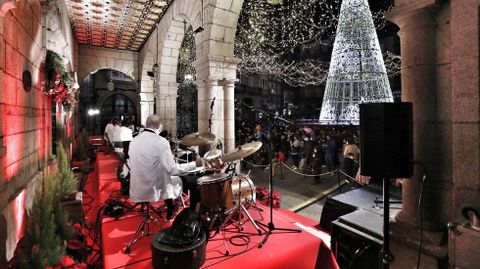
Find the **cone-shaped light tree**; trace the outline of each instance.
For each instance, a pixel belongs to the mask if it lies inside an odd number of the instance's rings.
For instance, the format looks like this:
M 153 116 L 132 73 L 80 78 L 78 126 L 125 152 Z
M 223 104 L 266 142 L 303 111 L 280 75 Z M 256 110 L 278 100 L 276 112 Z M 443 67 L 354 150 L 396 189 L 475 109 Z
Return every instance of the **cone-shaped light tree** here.
M 320 117 L 320 123 L 325 124 L 337 124 L 341 125 L 350 124 L 359 125 L 359 103 L 394 102 L 379 44 L 368 3 L 368 0 L 343 0 L 329 69 Z

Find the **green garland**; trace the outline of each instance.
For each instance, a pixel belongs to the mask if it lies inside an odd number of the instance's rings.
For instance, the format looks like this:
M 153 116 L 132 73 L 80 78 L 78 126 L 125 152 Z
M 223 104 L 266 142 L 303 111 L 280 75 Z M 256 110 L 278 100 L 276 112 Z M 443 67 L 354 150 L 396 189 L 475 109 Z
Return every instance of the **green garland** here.
M 71 87 L 71 77 L 69 73 L 65 69 L 64 63 L 62 58 L 56 53 L 50 50 L 47 50 L 45 63 L 44 66 L 44 73 L 46 77 L 45 84 L 45 94 L 50 95 L 55 95 L 62 91 L 64 87 L 68 89 Z

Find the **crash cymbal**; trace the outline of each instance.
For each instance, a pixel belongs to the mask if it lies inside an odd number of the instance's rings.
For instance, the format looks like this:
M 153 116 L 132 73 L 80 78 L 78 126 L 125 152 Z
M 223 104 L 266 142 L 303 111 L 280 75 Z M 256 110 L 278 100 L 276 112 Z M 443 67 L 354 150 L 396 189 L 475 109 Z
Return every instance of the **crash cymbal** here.
M 262 147 L 262 142 L 256 141 L 258 142 L 253 142 L 244 144 L 238 147 L 233 151 L 228 153 L 224 156 L 222 158 L 223 162 L 229 162 L 242 159 L 247 157 L 251 155 L 257 151 Z
M 216 136 L 211 133 L 206 132 L 202 133 L 194 133 L 187 135 L 180 140 L 183 145 L 190 146 L 195 146 L 206 145 L 211 144 L 214 140 L 215 142 L 215 137 Z

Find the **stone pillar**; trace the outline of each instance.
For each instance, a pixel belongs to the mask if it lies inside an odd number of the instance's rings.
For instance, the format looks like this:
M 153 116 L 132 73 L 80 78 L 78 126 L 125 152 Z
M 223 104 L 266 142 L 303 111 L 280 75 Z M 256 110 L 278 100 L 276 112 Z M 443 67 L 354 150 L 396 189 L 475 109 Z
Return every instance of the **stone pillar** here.
M 234 92 L 235 82 L 239 80 L 235 79 L 224 79 L 219 82 L 223 86 L 223 90 L 224 102 L 223 101 L 224 109 L 224 151 L 227 153 L 233 151 L 235 147 L 235 113 Z
M 402 69 L 402 102 L 413 102 L 413 136 L 414 160 L 423 163 L 427 169 L 427 177 L 423 187 L 422 202 L 422 223 L 423 229 L 422 258 L 421 268 L 437 268 L 440 260 L 446 257 L 447 249 L 442 239 L 448 219 L 449 196 L 451 177 L 446 173 L 442 173 L 441 158 L 445 158 L 443 154 L 449 145 L 449 141 L 441 140 L 442 122 L 438 117 L 438 101 L 440 93 L 437 84 L 437 15 L 439 7 L 435 0 L 422 0 L 416 5 L 412 5 L 408 1 L 396 0 L 396 8 L 390 12 L 388 17 L 400 27 L 399 33 L 401 41 Z M 415 264 L 420 232 L 420 213 L 418 204 L 424 170 L 421 166 L 415 164 L 413 177 L 403 181 L 402 188 L 403 207 L 391 227 L 392 252 L 397 258 L 391 268 L 412 268 Z
M 138 120 L 137 124 L 141 124 L 145 126 L 146 120 L 150 115 L 154 114 L 155 97 L 155 93 L 153 92 L 140 92 L 140 117 Z
M 215 135 L 217 139 L 224 139 L 223 128 L 223 99 L 222 88 L 219 86 L 218 79 L 209 79 L 205 81 L 197 82 L 198 94 L 198 131 L 201 132 L 209 132 L 209 131 Z
M 436 92 L 436 35 L 435 31 L 436 25 L 434 8 L 427 8 L 395 12 L 391 18 L 400 28 L 399 34 L 401 39 L 402 71 L 402 101 L 413 103 L 414 160 L 421 162 L 428 168 L 428 179 L 424 191 L 424 209 L 423 226 L 428 229 L 441 229 L 441 220 L 439 214 L 439 192 L 438 187 L 439 176 L 436 172 L 437 160 L 437 134 L 438 122 L 436 117 L 437 113 Z M 413 179 L 404 181 L 403 188 L 403 210 L 398 214 L 398 219 L 414 226 L 419 226 L 418 209 L 418 199 L 423 171 L 419 166 L 415 166 L 415 173 Z
M 168 131 L 172 136 L 176 136 L 176 107 L 177 103 L 176 101 L 177 97 L 178 83 L 174 82 L 160 82 L 158 90 L 156 92 L 156 114 L 161 115 L 163 125 L 163 129 Z
M 234 110 L 233 112 L 234 104 L 233 89 L 229 89 L 234 85 L 228 86 L 224 86 L 225 82 L 232 80 L 227 78 L 232 78 L 236 77 L 236 68 L 239 60 L 235 58 L 208 56 L 197 60 L 194 64 L 197 73 L 198 103 L 198 132 L 204 132 L 208 131 L 210 114 L 211 116 L 211 132 L 224 143 L 226 138 L 233 140 L 234 134 Z M 232 123 L 226 124 L 225 116 L 227 121 L 232 120 Z M 210 108 L 214 99 L 213 109 Z M 224 93 L 227 88 L 230 92 Z M 225 106 L 228 106 L 227 111 L 225 110 Z M 231 140 L 227 143 L 232 144 Z M 225 101 L 226 97 L 229 100 Z

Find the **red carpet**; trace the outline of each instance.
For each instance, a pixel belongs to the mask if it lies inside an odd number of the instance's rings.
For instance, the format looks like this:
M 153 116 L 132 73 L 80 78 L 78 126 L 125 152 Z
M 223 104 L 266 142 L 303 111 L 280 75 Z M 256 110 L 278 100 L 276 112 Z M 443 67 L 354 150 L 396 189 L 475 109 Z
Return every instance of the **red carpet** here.
M 273 223 L 277 228 L 286 228 L 301 229 L 302 233 L 293 233 L 274 230 L 262 248 L 258 248 L 258 244 L 262 241 L 265 235 L 258 235 L 252 224 L 248 222 L 243 225 L 243 232 L 238 232 L 231 224 L 228 228 L 232 228 L 225 234 L 229 256 L 224 255 L 225 251 L 221 232 L 207 243 L 206 263 L 200 268 L 227 268 L 231 269 L 240 268 L 273 268 L 278 269 L 295 268 L 307 269 L 312 268 L 338 268 L 332 253 L 320 237 L 324 238 L 329 236 L 313 227 L 318 223 L 287 210 L 274 210 Z M 141 216 L 136 213 L 131 213 L 117 220 L 110 218 L 104 218 L 101 227 L 101 247 L 103 251 L 103 261 L 105 269 L 122 268 L 152 268 L 150 244 L 152 236 L 143 238 L 132 246 L 130 255 L 122 253 L 141 220 Z M 100 201 L 105 201 L 112 191 L 117 191 L 120 187 L 115 175 L 116 161 L 113 156 L 107 156 L 99 154 L 97 158 L 98 184 L 98 190 Z M 162 227 L 151 225 L 152 230 L 156 232 L 171 225 L 170 221 L 165 223 L 162 218 L 155 215 L 159 221 Z M 249 241 L 248 245 L 236 246 L 229 242 L 230 237 L 236 245 L 243 242 L 235 236 L 248 234 Z M 264 210 L 262 223 L 269 223 L 269 209 L 261 206 Z M 259 219 L 258 213 L 253 209 L 248 210 L 255 219 Z

